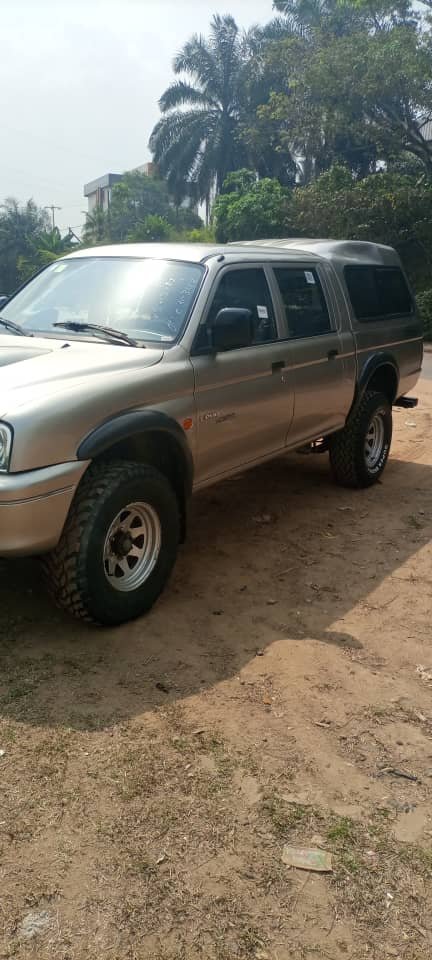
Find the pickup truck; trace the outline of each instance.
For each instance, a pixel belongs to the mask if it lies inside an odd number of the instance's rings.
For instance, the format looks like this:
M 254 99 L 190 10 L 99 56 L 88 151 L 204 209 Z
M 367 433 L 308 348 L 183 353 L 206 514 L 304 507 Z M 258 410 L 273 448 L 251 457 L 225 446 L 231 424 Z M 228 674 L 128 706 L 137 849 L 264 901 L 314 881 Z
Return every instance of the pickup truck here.
M 58 603 L 80 619 L 112 626 L 141 615 L 154 604 L 169 577 L 186 531 L 188 504 L 192 492 L 294 449 L 328 451 L 334 480 L 349 487 L 365 487 L 380 479 L 392 444 L 392 405 L 414 406 L 416 399 L 407 396 L 419 377 L 423 352 L 421 323 L 398 256 L 391 248 L 363 241 L 277 240 L 221 246 L 213 245 L 135 244 L 81 249 L 45 268 L 0 308 L 0 557 L 41 555 L 48 586 Z

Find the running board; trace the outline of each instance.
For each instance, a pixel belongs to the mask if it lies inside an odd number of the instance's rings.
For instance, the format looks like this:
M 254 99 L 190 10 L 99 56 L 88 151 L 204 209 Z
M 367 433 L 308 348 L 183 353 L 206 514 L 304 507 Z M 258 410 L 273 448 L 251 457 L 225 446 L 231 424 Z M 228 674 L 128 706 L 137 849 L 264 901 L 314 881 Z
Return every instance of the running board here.
M 394 402 L 394 406 L 406 408 L 415 408 L 418 404 L 418 398 L 402 396 Z

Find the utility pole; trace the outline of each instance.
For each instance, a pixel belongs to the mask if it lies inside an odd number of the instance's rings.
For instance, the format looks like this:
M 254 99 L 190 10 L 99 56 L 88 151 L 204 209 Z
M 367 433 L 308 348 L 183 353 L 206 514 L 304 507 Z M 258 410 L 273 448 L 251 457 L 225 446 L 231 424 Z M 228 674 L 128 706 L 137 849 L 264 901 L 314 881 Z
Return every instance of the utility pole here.
M 52 229 L 54 232 L 55 226 L 55 211 L 58 210 L 58 211 L 62 209 L 61 207 L 53 205 L 49 205 L 44 208 L 44 209 L 49 210 L 51 211 L 52 219 Z

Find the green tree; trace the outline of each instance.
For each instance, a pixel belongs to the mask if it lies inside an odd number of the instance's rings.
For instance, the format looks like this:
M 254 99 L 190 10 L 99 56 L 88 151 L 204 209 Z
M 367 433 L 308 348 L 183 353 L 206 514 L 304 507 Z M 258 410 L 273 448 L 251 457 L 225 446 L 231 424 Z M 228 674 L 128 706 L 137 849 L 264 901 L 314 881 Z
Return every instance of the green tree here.
M 54 229 L 45 231 L 35 235 L 30 242 L 27 253 L 18 257 L 17 265 L 20 282 L 25 281 L 39 270 L 48 265 L 67 253 L 72 251 L 77 244 L 73 239 L 71 231 L 63 237 L 56 226 Z
M 32 199 L 22 204 L 14 198 L 7 198 L 0 206 L 0 293 L 5 294 L 12 294 L 22 280 L 19 264 L 20 258 L 32 258 L 35 248 L 42 234 L 49 230 L 49 219 L 46 211 L 37 207 Z
M 219 242 L 226 242 L 245 239 L 255 239 L 287 236 L 291 236 L 290 215 L 292 194 L 276 180 L 267 179 L 258 180 L 252 171 L 242 170 L 228 176 L 223 186 L 223 191 L 216 199 L 213 210 L 216 238 Z
M 155 177 L 151 177 L 137 171 L 124 173 L 121 181 L 115 184 L 112 191 L 112 199 L 109 212 L 111 237 L 114 242 L 121 242 L 126 241 L 131 233 L 149 216 L 156 216 L 166 219 L 171 215 L 170 198 L 166 181 Z
M 127 240 L 139 230 L 149 217 L 156 217 L 178 231 L 185 229 L 199 228 L 202 224 L 201 219 L 191 210 L 175 206 L 174 200 L 170 194 L 167 181 L 155 176 L 148 176 L 137 171 L 133 171 L 124 174 L 121 180 L 113 188 L 111 205 L 109 211 L 109 218 L 110 236 L 114 242 L 123 242 Z
M 97 245 L 103 243 L 109 242 L 111 237 L 110 222 L 109 212 L 105 212 L 100 206 L 96 206 L 92 211 L 87 213 L 82 236 L 84 245 Z
M 419 159 L 428 175 L 432 176 L 432 144 L 426 141 L 421 131 L 421 124 L 432 115 L 432 49 L 430 37 L 407 26 L 397 26 L 387 31 L 381 30 L 370 36 L 362 31 L 329 44 L 325 50 L 310 63 L 310 72 L 307 82 L 308 92 L 319 95 L 321 105 L 329 118 L 331 124 L 348 122 L 354 116 L 362 123 L 385 160 L 404 151 Z M 338 81 L 335 89 L 335 75 Z
M 412 22 L 413 16 L 410 0 L 273 0 L 273 7 L 282 15 L 281 24 L 285 21 L 286 27 L 291 34 L 311 38 L 324 34 L 332 38 L 345 36 L 359 30 L 365 30 L 370 33 L 401 23 Z
M 379 159 L 392 162 L 403 153 L 417 157 L 428 174 L 432 173 L 432 146 L 422 136 L 421 123 L 432 115 L 432 58 L 430 37 L 411 26 L 399 24 L 371 31 L 365 26 L 341 36 L 315 32 L 313 42 L 307 37 L 296 36 L 277 44 L 270 44 L 267 55 L 270 61 L 277 59 L 279 72 L 283 61 L 285 65 L 285 90 L 280 88 L 272 93 L 267 103 L 258 110 L 258 125 L 277 124 L 280 144 L 304 158 L 302 170 L 305 183 L 337 162 L 346 163 L 360 178 L 374 171 Z
M 173 230 L 167 220 L 156 214 L 150 214 L 141 221 L 137 223 L 129 233 L 127 237 L 128 242 L 165 242 L 173 238 Z
M 248 61 L 247 41 L 240 34 L 233 17 L 216 15 L 212 18 L 209 37 L 194 35 L 183 47 L 173 62 L 174 74 L 188 78 L 180 79 L 171 84 L 162 96 L 160 102 L 162 116 L 152 132 L 150 146 L 162 175 L 167 176 L 170 189 L 180 196 L 186 194 L 188 181 L 196 183 L 199 199 L 209 203 L 213 190 L 219 192 L 228 173 L 245 164 L 246 151 L 239 134 L 244 89 L 243 84 L 245 66 Z
M 107 212 L 98 207 L 87 215 L 83 233 L 83 240 L 86 245 L 115 242 L 128 242 L 149 239 L 168 239 L 176 232 L 181 234 L 184 230 L 199 229 L 202 225 L 202 220 L 191 208 L 175 205 L 175 200 L 170 194 L 166 180 L 137 171 L 132 171 L 124 174 L 121 180 L 113 187 L 111 204 Z
M 356 179 L 347 168 L 336 166 L 306 187 L 296 190 L 293 198 L 292 213 L 294 228 L 300 236 L 366 240 L 383 243 L 394 247 L 398 250 L 417 289 L 422 289 L 432 285 L 432 185 L 427 179 L 387 172 L 376 173 L 361 180 Z

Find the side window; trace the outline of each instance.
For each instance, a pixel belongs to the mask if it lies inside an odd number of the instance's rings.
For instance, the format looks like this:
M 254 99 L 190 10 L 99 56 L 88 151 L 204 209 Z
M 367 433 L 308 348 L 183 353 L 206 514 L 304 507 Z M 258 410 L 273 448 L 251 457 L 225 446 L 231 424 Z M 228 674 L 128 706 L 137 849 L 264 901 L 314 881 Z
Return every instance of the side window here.
M 391 316 L 411 313 L 413 308 L 411 297 L 402 271 L 396 267 L 350 266 L 345 268 L 345 278 L 352 306 L 357 320 L 365 322 L 376 319 L 385 319 Z
M 329 333 L 332 329 L 328 310 L 318 276 L 314 269 L 302 269 L 291 267 L 274 269 L 284 306 L 290 338 L 306 338 Z
M 263 268 L 251 268 L 249 269 L 228 270 L 222 277 L 217 288 L 207 319 L 207 326 L 209 326 L 220 310 L 226 307 L 235 307 L 251 309 L 252 314 L 254 337 L 254 343 L 272 342 L 277 338 L 277 333 L 273 307 L 270 292 Z
M 373 267 L 346 267 L 344 272 L 349 295 L 355 316 L 359 320 L 373 319 L 380 315 L 380 310 L 378 292 L 375 282 L 375 272 Z

